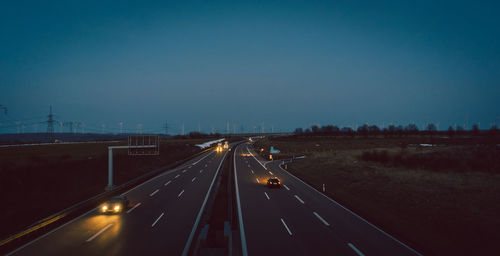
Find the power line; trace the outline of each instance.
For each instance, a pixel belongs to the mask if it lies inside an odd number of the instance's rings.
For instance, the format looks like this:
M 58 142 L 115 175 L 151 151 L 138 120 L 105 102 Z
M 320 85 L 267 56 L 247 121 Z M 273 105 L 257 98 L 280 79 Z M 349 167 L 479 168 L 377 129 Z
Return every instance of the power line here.
M 48 116 L 47 125 L 47 133 L 52 134 L 54 133 L 54 122 L 55 122 L 53 118 L 52 110 L 52 106 L 50 106 L 50 111 Z
M 4 110 L 4 114 L 7 115 L 7 107 L 4 106 L 0 104 L 0 110 L 3 109 Z

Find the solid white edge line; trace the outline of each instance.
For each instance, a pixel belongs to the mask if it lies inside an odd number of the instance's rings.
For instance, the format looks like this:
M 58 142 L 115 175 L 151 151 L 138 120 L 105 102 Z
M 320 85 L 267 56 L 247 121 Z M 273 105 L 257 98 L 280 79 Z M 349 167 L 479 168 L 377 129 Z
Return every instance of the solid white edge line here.
M 305 203 L 301 198 L 296 195 L 293 196 L 300 202 L 300 203 L 305 204 Z
M 218 173 L 221 167 L 222 163 L 225 158 L 227 154 L 227 150 L 226 152 L 222 158 L 218 168 L 214 176 L 213 177 L 212 181 L 206 195 L 201 207 L 199 211 L 196 219 L 191 232 L 189 236 L 181 256 L 187 256 L 188 254 L 189 248 L 193 239 L 194 235 L 195 232 L 199 223 L 206 204 L 212 188 L 215 181 Z
M 146 181 L 136 186 L 121 194 L 122 196 L 125 195 L 126 195 L 133 190 L 134 190 L 156 179 L 162 177 L 171 173 L 179 172 L 185 165 L 186 164 L 182 165 L 170 170 L 167 170 L 161 174 L 157 175 L 158 176 L 153 177 Z M 214 152 L 209 152 L 204 154 L 207 154 L 199 160 L 198 161 L 198 162 L 207 157 Z
M 166 186 L 171 183 L 171 180 L 170 180 L 163 185 Z
M 353 250 L 360 256 L 364 256 L 364 254 L 351 243 L 348 243 L 348 246 Z
M 195 162 L 196 163 L 190 164 L 193 166 L 200 162 L 201 161 L 214 152 L 215 151 L 210 151 L 210 153 L 209 153 L 204 157 Z
M 6 254 L 5 255 L 5 256 L 9 256 L 14 254 L 32 244 L 50 235 L 55 232 L 72 223 L 76 221 L 94 211 L 98 209 L 100 207 L 96 207 L 92 209 L 73 219 L 40 236 L 17 248 Z M 180 171 L 175 169 L 181 169 L 178 167 L 170 170 L 167 170 L 163 173 L 151 178 L 148 180 L 132 188 L 121 194 L 119 195 L 126 195 L 130 192 L 156 179 L 173 172 Z M 213 153 L 213 151 L 207 153 L 204 157 L 197 161 L 195 164 L 202 160 Z
M 327 226 L 329 226 L 331 225 L 318 214 L 315 212 L 312 213 Z
M 292 174 L 285 170 L 279 166 L 280 169 L 287 174 L 292 177 L 299 181 L 326 198 L 335 204 L 339 206 L 348 212 L 352 214 L 361 220 L 377 230 L 383 234 L 387 236 L 401 245 L 411 251 L 415 254 L 420 256 L 424 256 L 418 252 L 414 249 L 405 244 L 397 239 L 363 218 L 347 208 L 342 205 L 331 198 L 327 196 L 311 186 Z
M 268 169 L 253 155 L 255 154 L 252 154 L 248 148 L 247 146 L 247 150 L 250 155 L 252 155 L 253 158 L 266 170 Z
M 136 208 L 142 204 L 140 202 L 138 203 L 126 212 L 127 214 L 131 212 Z
M 159 189 L 156 190 L 150 194 L 150 197 L 154 196 L 155 194 L 159 192 Z
M 155 225 L 160 219 L 160 218 L 164 216 L 164 213 L 162 213 L 153 223 L 151 226 L 151 228 L 155 226 Z
M 292 236 L 292 233 L 288 227 L 283 219 L 284 218 L 280 218 L 282 223 L 288 232 L 290 236 L 291 234 Z
M 17 252 L 47 236 L 72 223 L 86 215 L 87 215 L 92 212 L 97 210 L 99 208 L 97 207 L 96 207 L 81 215 L 75 218 L 56 228 L 33 240 L 25 244 L 6 254 L 5 255 L 5 256 L 9 256 L 12 255 Z
M 264 192 L 264 193 L 268 200 L 270 199 L 270 198 L 266 192 Z
M 240 230 L 240 235 L 242 248 L 242 252 L 243 256 L 248 256 L 246 240 L 244 229 L 242 213 L 241 207 L 241 203 L 239 193 L 239 189 L 237 177 L 236 160 L 237 153 L 236 152 L 237 148 L 235 148 L 235 152 L 233 160 L 234 160 L 233 164 L 234 172 L 235 187 L 237 203 L 238 211 L 238 219 Z
M 179 198 L 184 192 L 184 190 L 182 190 L 178 195 Z
M 86 240 L 86 242 L 90 242 L 105 231 L 114 224 L 112 223 L 111 223 L 107 225 L 98 232 Z
M 193 183 L 195 179 L 196 181 L 196 177 L 195 176 L 192 180 Z
M 285 184 L 281 184 L 288 190 L 291 190 L 288 188 L 289 187 L 285 185 Z

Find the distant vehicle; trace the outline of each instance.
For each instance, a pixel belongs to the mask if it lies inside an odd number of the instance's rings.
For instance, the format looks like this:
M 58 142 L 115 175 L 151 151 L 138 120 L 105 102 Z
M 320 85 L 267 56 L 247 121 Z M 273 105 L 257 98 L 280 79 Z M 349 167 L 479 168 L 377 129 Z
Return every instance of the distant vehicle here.
M 216 148 L 216 152 L 222 152 L 223 148 L 222 147 L 222 143 L 219 142 Z
M 267 185 L 270 187 L 280 187 L 280 180 L 276 177 L 272 178 L 269 178 L 267 182 Z
M 224 145 L 224 149 L 228 149 L 229 148 L 228 141 L 225 141 Z
M 123 210 L 127 208 L 129 204 L 129 201 L 126 196 L 115 196 L 110 199 L 102 204 L 99 210 L 103 213 L 119 213 L 123 212 Z

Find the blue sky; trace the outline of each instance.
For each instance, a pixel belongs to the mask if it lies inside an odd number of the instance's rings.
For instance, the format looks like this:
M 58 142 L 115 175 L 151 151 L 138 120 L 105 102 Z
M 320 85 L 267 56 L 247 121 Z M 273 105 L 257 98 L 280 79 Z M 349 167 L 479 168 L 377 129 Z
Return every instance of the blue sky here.
M 51 105 L 58 121 L 75 121 L 85 123 L 87 131 L 118 131 L 120 121 L 128 131 L 136 131 L 139 123 L 145 132 L 161 132 L 166 120 L 169 124 L 171 133 L 179 133 L 183 123 L 186 131 L 197 130 L 199 125 L 202 132 L 225 131 L 227 122 L 238 130 L 252 131 L 254 127 L 279 130 L 291 130 L 313 124 L 351 126 L 367 123 L 380 125 L 416 123 L 420 128 L 427 122 L 439 123 L 441 129 L 446 129 L 449 125 L 480 122 L 482 129 L 500 121 L 500 28 L 499 3 L 492 1 L 463 2 L 459 1 L 355 1 L 164 1 L 141 3 L 122 1 L 51 1 L 45 4 L 38 1 L 14 1 L 0 3 L 0 104 L 8 107 L 8 117 L 0 113 L 0 133 L 16 132 L 15 120 L 25 124 L 25 131 L 34 131 L 35 123 L 43 121 Z M 39 123 L 35 129 L 45 130 L 46 125 Z

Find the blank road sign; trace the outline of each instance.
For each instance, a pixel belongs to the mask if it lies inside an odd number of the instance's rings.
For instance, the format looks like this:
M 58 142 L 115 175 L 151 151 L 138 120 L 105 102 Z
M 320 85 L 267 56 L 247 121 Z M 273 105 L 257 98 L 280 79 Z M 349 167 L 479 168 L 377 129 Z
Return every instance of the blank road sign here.
M 128 140 L 128 144 L 129 148 L 128 153 L 130 155 L 159 155 L 159 136 L 157 135 L 139 135 L 135 136 L 129 136 Z

